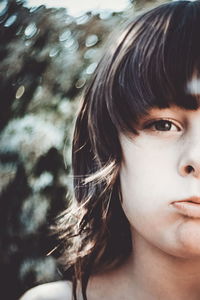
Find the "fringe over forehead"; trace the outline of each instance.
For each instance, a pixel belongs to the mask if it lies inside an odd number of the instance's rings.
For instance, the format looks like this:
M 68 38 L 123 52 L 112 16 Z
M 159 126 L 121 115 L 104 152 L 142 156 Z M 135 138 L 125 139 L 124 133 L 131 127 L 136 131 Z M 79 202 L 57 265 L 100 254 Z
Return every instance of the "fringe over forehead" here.
M 119 132 L 132 133 L 137 134 L 135 125 L 140 117 L 147 113 L 150 108 L 154 107 L 165 108 L 173 104 L 177 105 L 186 109 L 198 109 L 200 101 L 200 93 L 191 91 L 191 87 L 200 83 L 200 0 L 192 2 L 188 1 L 175 1 L 161 5 L 143 14 L 130 22 L 122 31 L 121 35 L 114 34 L 113 40 L 109 40 L 109 46 L 98 66 L 91 82 L 84 94 L 82 106 L 76 122 L 73 149 L 77 155 L 73 155 L 74 166 L 77 160 L 87 156 L 84 169 L 79 167 L 75 175 L 95 173 L 98 169 L 113 161 L 118 164 L 121 160 L 121 147 L 119 141 Z M 91 169 L 90 162 L 95 159 L 95 165 Z
M 168 107 L 171 103 L 187 109 L 196 109 L 199 105 L 197 96 L 188 91 L 188 86 L 194 76 L 197 80 L 200 75 L 200 1 L 177 1 L 164 4 L 138 17 L 128 25 L 120 37 L 108 50 L 98 67 L 89 91 L 91 103 L 90 110 L 91 114 L 90 121 L 95 123 L 99 118 L 104 121 L 106 127 L 106 113 L 108 114 L 107 119 L 111 119 L 115 127 L 118 131 L 129 130 L 133 130 L 133 125 L 141 115 L 145 114 L 149 108 L 156 106 L 161 108 Z

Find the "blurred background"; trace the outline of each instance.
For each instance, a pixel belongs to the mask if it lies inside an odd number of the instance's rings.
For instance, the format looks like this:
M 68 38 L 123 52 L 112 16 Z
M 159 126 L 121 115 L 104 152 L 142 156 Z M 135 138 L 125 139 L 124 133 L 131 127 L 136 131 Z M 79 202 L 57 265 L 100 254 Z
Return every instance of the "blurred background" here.
M 24 291 L 36 285 L 66 278 L 67 275 L 57 263 L 58 251 L 48 254 L 58 243 L 55 237 L 49 234 L 49 228 L 55 221 L 55 217 L 67 207 L 72 185 L 70 165 L 71 153 L 70 147 L 74 121 L 82 91 L 93 73 L 102 54 L 103 47 L 110 32 L 129 18 L 137 14 L 142 10 L 158 4 L 159 0 L 109 0 L 83 0 L 43 0 L 1 0 L 0 6 L 0 157 L 0 298 L 6 300 L 14 300 L 19 298 Z

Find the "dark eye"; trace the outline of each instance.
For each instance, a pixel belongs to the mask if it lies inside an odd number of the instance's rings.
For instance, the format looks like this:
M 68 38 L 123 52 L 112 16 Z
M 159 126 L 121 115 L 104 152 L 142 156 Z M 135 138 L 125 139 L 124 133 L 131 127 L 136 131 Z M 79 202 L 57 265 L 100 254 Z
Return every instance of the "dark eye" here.
M 179 131 L 179 128 L 170 121 L 166 120 L 157 120 L 159 121 L 154 121 L 150 123 L 145 126 L 146 129 L 151 129 L 157 131 Z

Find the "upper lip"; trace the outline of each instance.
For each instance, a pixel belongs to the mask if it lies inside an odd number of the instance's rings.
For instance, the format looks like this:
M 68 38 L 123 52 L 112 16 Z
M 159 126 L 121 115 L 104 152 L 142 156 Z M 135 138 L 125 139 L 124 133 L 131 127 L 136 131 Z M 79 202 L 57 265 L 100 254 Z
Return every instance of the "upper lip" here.
M 173 201 L 173 203 L 178 202 L 189 202 L 193 203 L 200 204 L 200 197 L 194 196 L 186 199 Z

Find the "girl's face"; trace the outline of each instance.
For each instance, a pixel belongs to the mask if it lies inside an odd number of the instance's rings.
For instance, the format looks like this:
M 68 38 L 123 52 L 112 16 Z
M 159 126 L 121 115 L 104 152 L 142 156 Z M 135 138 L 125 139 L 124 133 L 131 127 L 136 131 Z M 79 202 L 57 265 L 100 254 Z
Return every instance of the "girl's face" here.
M 200 256 L 200 109 L 191 111 L 174 106 L 164 109 L 154 108 L 150 110 L 148 115 L 141 119 L 137 128 L 139 135 L 127 136 L 120 134 L 120 139 L 123 155 L 120 176 L 122 195 L 123 199 L 122 204 L 123 209 L 130 223 L 133 236 L 139 236 L 148 243 L 159 248 L 169 254 L 181 257 L 189 257 Z

